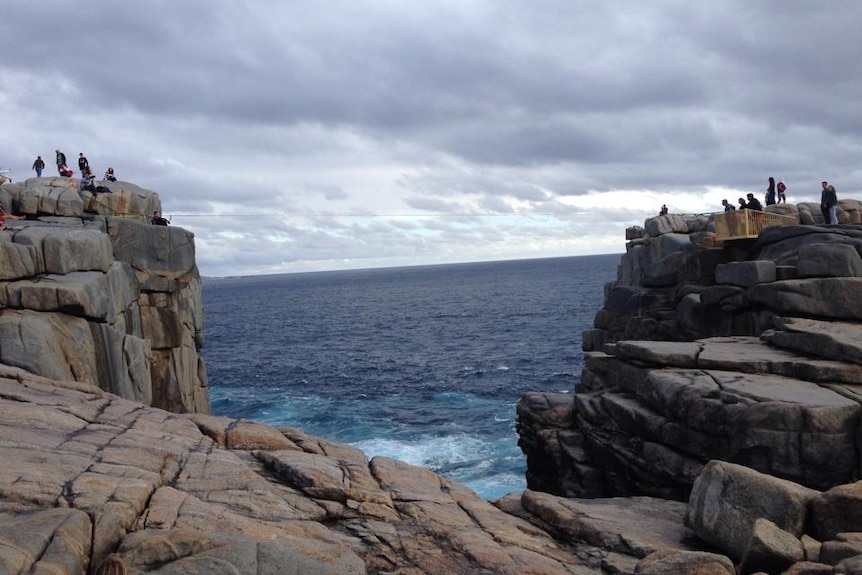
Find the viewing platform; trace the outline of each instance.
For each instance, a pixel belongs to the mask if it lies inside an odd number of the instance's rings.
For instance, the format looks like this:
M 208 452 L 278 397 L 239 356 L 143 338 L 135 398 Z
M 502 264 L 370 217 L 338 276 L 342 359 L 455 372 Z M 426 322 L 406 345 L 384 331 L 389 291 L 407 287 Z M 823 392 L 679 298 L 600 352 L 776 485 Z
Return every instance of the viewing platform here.
M 800 223 L 800 218 L 796 215 L 787 215 L 763 211 L 743 209 L 733 211 L 714 214 L 715 230 L 715 240 L 720 241 L 742 239 L 757 238 L 762 230 L 769 227 L 780 225 L 796 225 Z

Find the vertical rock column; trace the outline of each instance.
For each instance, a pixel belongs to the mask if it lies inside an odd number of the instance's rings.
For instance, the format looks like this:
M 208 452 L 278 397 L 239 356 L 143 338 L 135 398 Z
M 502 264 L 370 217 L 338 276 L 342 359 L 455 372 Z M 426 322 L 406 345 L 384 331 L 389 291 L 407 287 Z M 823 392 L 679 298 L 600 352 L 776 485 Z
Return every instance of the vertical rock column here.
M 199 352 L 202 345 L 203 315 L 200 277 L 195 261 L 194 238 L 192 233 L 177 227 L 154 226 L 130 219 L 108 217 L 107 228 L 113 245 L 115 258 L 130 265 L 140 284 L 139 304 L 142 336 L 151 342 L 152 406 L 176 412 L 209 412 L 209 405 L 206 389 L 206 371 Z

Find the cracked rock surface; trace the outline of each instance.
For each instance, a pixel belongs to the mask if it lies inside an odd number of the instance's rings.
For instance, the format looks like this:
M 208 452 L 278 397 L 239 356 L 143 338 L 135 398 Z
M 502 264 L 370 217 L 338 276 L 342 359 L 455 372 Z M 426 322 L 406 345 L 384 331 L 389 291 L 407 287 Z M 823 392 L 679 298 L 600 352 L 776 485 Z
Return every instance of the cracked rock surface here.
M 132 573 L 342 574 L 347 573 L 448 574 L 583 574 L 634 568 L 636 561 L 654 549 L 689 549 L 681 540 L 692 535 L 683 524 L 684 505 L 646 497 L 634 507 L 621 501 L 592 506 L 538 493 L 513 494 L 492 505 L 467 488 L 424 469 L 379 456 L 369 460 L 359 450 L 306 435 L 299 430 L 201 414 L 175 414 L 123 399 L 86 384 L 49 380 L 10 366 L 0 366 L 0 573 L 41 573 L 84 574 L 109 553 L 118 552 Z M 650 521 L 660 529 L 643 530 Z

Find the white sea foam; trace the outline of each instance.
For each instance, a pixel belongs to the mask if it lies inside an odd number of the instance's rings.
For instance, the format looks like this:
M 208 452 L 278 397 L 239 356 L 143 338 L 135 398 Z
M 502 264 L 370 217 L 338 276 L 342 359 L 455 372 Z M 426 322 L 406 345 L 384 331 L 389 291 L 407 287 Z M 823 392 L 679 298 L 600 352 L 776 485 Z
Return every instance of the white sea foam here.
M 383 438 L 375 438 L 356 442 L 351 445 L 360 449 L 369 457 L 382 456 L 393 458 L 414 465 L 437 469 L 453 464 L 476 460 L 489 456 L 494 449 L 489 443 L 476 438 L 462 435 L 456 436 L 444 437 L 425 437 L 411 441 L 406 441 Z

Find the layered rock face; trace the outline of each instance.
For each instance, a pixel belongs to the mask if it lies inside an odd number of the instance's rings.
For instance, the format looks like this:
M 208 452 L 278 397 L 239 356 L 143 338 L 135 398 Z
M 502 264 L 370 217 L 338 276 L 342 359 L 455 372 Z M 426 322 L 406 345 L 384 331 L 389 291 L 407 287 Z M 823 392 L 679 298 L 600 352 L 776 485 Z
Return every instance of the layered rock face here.
M 596 316 L 595 328 L 584 334 L 585 368 L 575 395 L 530 394 L 518 405 L 521 445 L 528 457 L 528 484 L 531 488 L 569 496 L 652 495 L 685 501 L 705 463 L 715 459 L 733 462 L 816 489 L 825 489 L 860 478 L 862 442 L 862 297 L 862 226 L 855 222 L 824 227 L 815 223 L 820 214 L 807 205 L 780 208 L 812 224 L 766 228 L 757 240 L 739 240 L 716 246 L 709 217 L 669 215 L 648 220 L 643 229 L 628 230 L 629 242 L 615 281 L 606 287 L 605 305 Z M 841 221 L 860 222 L 860 203 L 844 200 L 840 209 Z
M 30 178 L 23 183 L 0 186 L 0 199 L 9 217 L 0 236 L 0 361 L 49 378 L 89 383 L 126 398 L 173 411 L 206 412 L 210 408 L 206 392 L 206 373 L 201 357 L 203 317 L 200 279 L 195 261 L 193 235 L 180 228 L 149 225 L 149 216 L 162 210 L 158 194 L 126 182 L 102 182 L 109 192 L 95 194 L 81 189 L 77 178 Z

